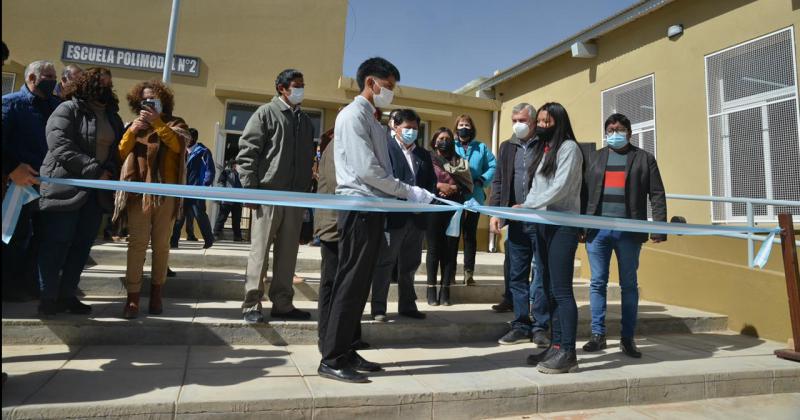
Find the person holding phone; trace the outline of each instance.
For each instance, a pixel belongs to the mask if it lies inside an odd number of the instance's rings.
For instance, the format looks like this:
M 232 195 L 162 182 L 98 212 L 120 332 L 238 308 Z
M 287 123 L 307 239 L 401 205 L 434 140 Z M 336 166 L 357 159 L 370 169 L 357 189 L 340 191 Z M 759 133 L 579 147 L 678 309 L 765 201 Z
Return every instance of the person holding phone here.
M 129 108 L 139 116 L 128 126 L 119 145 L 118 151 L 122 164 L 120 180 L 133 182 L 162 183 L 185 185 L 186 181 L 186 145 L 191 139 L 188 125 L 180 118 L 173 115 L 174 99 L 172 91 L 158 79 L 136 84 L 127 95 Z M 129 234 L 126 277 L 127 299 L 123 312 L 123 318 L 132 319 L 138 317 L 141 282 L 146 251 L 149 243 L 152 249 L 152 266 L 149 313 L 155 315 L 163 312 L 162 289 L 167 273 L 170 237 L 176 216 L 180 213 L 181 200 L 173 197 L 117 192 L 113 219 L 117 220 L 123 213 L 127 213 Z

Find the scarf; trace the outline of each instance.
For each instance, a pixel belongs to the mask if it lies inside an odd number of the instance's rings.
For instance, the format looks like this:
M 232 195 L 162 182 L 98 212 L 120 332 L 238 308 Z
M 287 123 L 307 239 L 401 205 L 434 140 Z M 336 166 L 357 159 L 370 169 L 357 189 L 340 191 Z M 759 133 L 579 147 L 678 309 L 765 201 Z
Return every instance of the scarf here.
M 453 160 L 448 160 L 436 153 L 433 156 L 444 170 L 452 176 L 456 183 L 471 194 L 473 190 L 473 184 L 468 162 L 464 159 L 457 156 L 454 156 Z

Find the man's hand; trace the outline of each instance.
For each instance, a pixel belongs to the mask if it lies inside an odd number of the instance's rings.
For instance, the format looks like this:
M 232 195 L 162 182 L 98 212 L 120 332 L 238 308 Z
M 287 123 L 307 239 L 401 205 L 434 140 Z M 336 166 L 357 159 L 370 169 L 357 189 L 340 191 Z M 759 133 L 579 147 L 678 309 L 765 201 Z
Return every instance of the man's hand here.
M 20 186 L 28 186 L 41 183 L 36 177 L 40 174 L 29 165 L 24 163 L 20 163 L 9 175 L 9 178 L 16 184 Z
M 516 204 L 511 207 L 513 208 L 522 208 L 524 207 L 520 204 Z
M 143 107 L 139 114 L 140 118 L 146 122 L 151 124 L 155 121 L 160 118 L 160 114 L 159 114 L 153 109 L 149 107 Z
M 489 221 L 489 223 L 490 231 L 495 234 L 499 234 L 501 233 L 500 228 L 501 223 L 501 219 L 500 219 L 496 217 L 491 217 Z
M 408 194 L 407 198 L 409 202 L 429 204 L 436 198 L 433 194 L 426 190 L 417 186 L 412 186 Z
M 653 244 L 657 244 L 663 242 L 664 242 L 664 240 L 659 238 L 654 238 L 650 240 Z
M 111 180 L 112 174 L 112 173 L 106 170 L 105 170 L 101 176 L 100 176 L 99 180 Z

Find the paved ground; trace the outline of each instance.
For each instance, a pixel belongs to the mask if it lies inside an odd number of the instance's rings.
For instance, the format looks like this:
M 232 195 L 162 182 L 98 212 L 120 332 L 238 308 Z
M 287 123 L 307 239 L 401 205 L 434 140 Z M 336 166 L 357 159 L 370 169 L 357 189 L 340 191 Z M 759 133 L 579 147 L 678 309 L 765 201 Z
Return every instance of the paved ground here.
M 675 402 L 702 399 L 800 391 L 800 364 L 778 359 L 771 353 L 782 344 L 723 332 L 687 335 L 662 335 L 639 338 L 644 357 L 638 361 L 623 356 L 611 341 L 609 351 L 588 355 L 579 352 L 580 372 L 569 375 L 545 375 L 524 364 L 525 356 L 533 351 L 529 345 L 501 346 L 489 342 L 465 345 L 393 346 L 363 351 L 364 357 L 385 364 L 386 371 L 373 376 L 370 384 L 346 384 L 320 378 L 315 373 L 320 357 L 315 345 L 259 346 L 3 346 L 3 371 L 11 374 L 2 396 L 3 418 L 143 416 L 171 418 L 203 414 L 207 418 L 260 417 L 313 418 L 364 416 L 375 418 L 481 418 L 530 413 Z
M 787 394 L 750 396 L 746 397 L 724 398 L 690 402 L 610 408 L 562 412 L 546 414 L 534 414 L 519 416 L 506 417 L 501 420 L 532 419 L 566 420 L 589 419 L 595 420 L 612 419 L 616 420 L 689 419 L 708 419 L 797 420 L 800 415 L 800 393 L 789 393 Z

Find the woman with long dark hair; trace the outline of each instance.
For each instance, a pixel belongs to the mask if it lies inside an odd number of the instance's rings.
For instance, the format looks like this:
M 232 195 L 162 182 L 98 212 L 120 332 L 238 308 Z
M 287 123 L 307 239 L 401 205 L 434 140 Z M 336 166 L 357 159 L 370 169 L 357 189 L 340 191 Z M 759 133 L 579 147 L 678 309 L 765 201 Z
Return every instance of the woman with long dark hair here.
M 528 357 L 528 364 L 537 365 L 540 372 L 552 374 L 574 372 L 578 367 L 575 347 L 577 323 L 577 307 L 572 288 L 574 260 L 578 242 L 578 229 L 574 227 L 538 224 L 537 229 L 536 260 L 542 270 L 545 295 L 548 299 L 551 318 L 551 346 L 543 352 Z M 537 111 L 536 132 L 538 140 L 535 144 L 534 157 L 529 172 L 531 189 L 522 207 L 542 210 L 572 213 L 580 213 L 580 198 L 583 158 L 573 132 L 567 111 L 559 103 L 546 103 Z
M 426 233 L 427 249 L 426 259 L 427 279 L 427 296 L 428 304 L 434 306 L 441 304 L 446 306 L 450 306 L 449 288 L 455 278 L 459 238 L 447 236 L 446 231 L 452 216 L 453 212 L 432 212 L 429 217 L 429 225 Z M 468 195 L 472 193 L 473 185 L 468 161 L 462 158 L 456 153 L 453 132 L 445 127 L 440 127 L 433 135 L 430 142 L 431 156 L 435 174 L 437 179 L 436 190 L 436 196 L 463 204 Z M 437 273 L 441 268 L 441 289 L 437 296 Z
M 66 100 L 57 107 L 48 120 L 46 130 L 48 150 L 40 171 L 43 176 L 53 178 L 94 179 L 107 180 L 116 179 L 119 173 L 119 162 L 116 150 L 124 129 L 118 110 L 118 101 L 113 89 L 111 72 L 104 68 L 90 68 L 63 91 Z M 80 302 L 76 296 L 79 280 L 100 227 L 103 213 L 113 211 L 113 194 L 108 191 L 45 183 L 41 185 L 39 206 L 41 210 L 42 234 L 38 263 L 41 280 L 41 297 L 40 312 L 45 318 L 65 311 L 77 314 L 91 314 L 91 307 Z

